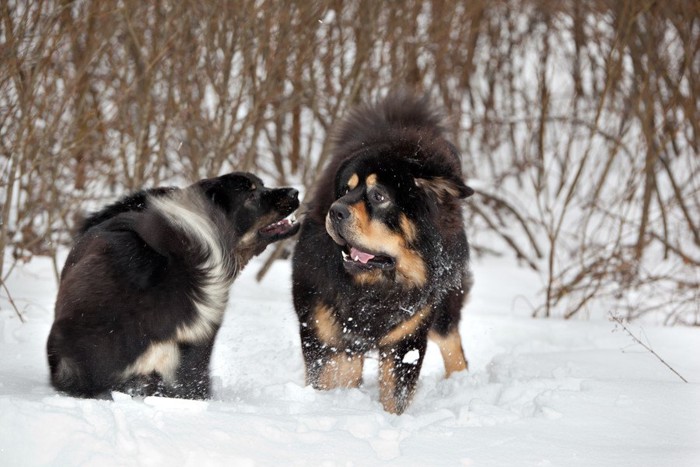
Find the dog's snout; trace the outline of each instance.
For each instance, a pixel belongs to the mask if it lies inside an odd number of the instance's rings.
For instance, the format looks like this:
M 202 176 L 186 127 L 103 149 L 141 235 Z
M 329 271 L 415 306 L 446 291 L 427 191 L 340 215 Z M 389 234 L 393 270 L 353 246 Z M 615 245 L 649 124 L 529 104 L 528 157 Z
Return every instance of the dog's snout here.
M 333 220 L 338 222 L 343 221 L 350 217 L 350 212 L 348 208 L 345 204 L 338 203 L 334 203 L 330 209 L 330 215 Z

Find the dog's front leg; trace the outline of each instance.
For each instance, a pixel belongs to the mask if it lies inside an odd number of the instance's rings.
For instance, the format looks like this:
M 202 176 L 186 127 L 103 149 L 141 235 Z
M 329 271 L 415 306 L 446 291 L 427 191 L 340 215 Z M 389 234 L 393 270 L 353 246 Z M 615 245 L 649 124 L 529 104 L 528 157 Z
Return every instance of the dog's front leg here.
M 379 347 L 379 378 L 380 400 L 385 410 L 392 413 L 401 414 L 409 404 L 414 394 L 427 345 L 427 327 L 423 327 L 399 341 L 390 345 Z
M 345 352 L 341 350 L 325 348 L 315 353 L 314 358 L 306 358 L 307 376 L 307 384 L 311 384 L 315 389 L 328 390 L 340 387 L 348 388 L 359 387 L 362 382 L 362 372 L 364 359 L 362 354 Z

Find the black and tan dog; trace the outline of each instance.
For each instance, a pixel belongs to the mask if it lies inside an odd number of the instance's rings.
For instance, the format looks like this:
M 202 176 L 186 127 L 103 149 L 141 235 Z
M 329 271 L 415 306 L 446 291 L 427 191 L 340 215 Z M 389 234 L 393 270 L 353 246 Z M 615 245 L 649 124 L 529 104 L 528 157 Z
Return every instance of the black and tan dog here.
M 460 202 L 474 192 L 462 182 L 459 156 L 454 146 L 443 137 L 438 118 L 423 100 L 398 92 L 377 106 L 356 108 L 340 126 L 331 160 L 322 176 L 310 203 L 310 211 L 302 224 L 301 233 L 293 258 L 293 297 L 299 320 L 307 383 L 316 388 L 355 387 L 361 384 L 364 354 L 378 349 L 380 399 L 387 412 L 402 413 L 412 399 L 429 337 L 440 346 L 447 374 L 467 368 L 458 329 L 462 305 L 471 285 L 471 276 L 466 268 L 469 255 Z
M 124 198 L 87 218 L 81 227 L 62 272 L 55 312 L 55 320 L 48 339 L 47 348 L 52 383 L 57 389 L 74 396 L 103 397 L 112 389 L 139 395 L 158 395 L 187 398 L 207 398 L 210 394 L 209 360 L 234 278 L 252 257 L 262 252 L 269 243 L 294 235 L 299 225 L 286 219 L 299 205 L 297 190 L 289 188 L 267 189 L 258 178 L 248 173 L 233 173 L 215 178 L 202 180 L 184 189 L 158 188 L 139 192 Z

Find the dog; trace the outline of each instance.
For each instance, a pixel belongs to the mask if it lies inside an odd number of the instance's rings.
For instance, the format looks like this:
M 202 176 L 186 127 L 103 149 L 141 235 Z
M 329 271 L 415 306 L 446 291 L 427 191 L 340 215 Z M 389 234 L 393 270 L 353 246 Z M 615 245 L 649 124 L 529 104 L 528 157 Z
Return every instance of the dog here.
M 209 364 L 216 334 L 221 324 L 231 285 L 237 275 L 252 257 L 259 254 L 271 243 L 290 237 L 298 231 L 299 223 L 286 217 L 299 207 L 298 192 L 292 188 L 266 188 L 258 177 L 248 173 L 236 172 L 222 176 L 201 180 L 185 188 L 155 188 L 131 194 L 91 215 L 80 226 L 61 274 L 54 321 L 47 342 L 47 352 L 52 385 L 71 396 L 108 398 L 114 389 L 136 396 L 152 395 L 205 400 L 211 396 Z
M 387 412 L 402 414 L 413 397 L 429 338 L 438 344 L 445 364 L 446 375 L 468 368 L 458 329 L 462 306 L 472 284 L 472 275 L 468 269 L 469 249 L 463 223 L 462 200 L 473 194 L 473 190 L 463 183 L 459 152 L 444 136 L 439 117 L 430 107 L 426 99 L 398 91 L 376 105 L 363 105 L 353 110 L 339 126 L 328 165 L 321 175 L 312 194 L 294 253 L 292 272 L 294 306 L 299 319 L 300 336 L 305 367 L 306 383 L 323 390 L 341 387 L 358 387 L 362 382 L 363 359 L 368 352 L 378 352 L 380 401 Z

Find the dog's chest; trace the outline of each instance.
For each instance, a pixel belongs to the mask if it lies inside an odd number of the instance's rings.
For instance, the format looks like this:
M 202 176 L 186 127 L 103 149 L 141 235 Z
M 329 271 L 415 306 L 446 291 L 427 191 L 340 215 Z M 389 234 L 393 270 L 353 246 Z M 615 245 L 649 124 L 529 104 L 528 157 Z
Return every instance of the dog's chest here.
M 195 294 L 191 299 L 194 312 L 191 319 L 179 325 L 176 332 L 176 339 L 178 343 L 201 344 L 213 340 L 221 324 L 228 302 L 229 290 L 234 278 L 218 277 L 220 278 L 211 278 L 199 293 Z
M 357 296 L 354 301 L 339 303 L 334 307 L 335 322 L 341 338 L 348 346 L 355 347 L 359 350 L 365 347 L 374 347 L 388 334 L 393 330 L 412 319 L 416 314 L 425 310 L 427 297 L 416 296 L 411 300 L 395 300 L 384 300 L 380 301 L 370 295 L 365 297 Z
M 198 204 L 201 200 L 195 197 L 189 198 L 185 196 L 181 199 L 157 200 L 156 206 L 160 211 L 186 240 L 191 247 L 182 257 L 183 264 L 190 271 L 191 281 L 189 290 L 184 291 L 192 311 L 189 318 L 177 325 L 174 340 L 179 343 L 194 344 L 203 344 L 213 340 L 221 324 L 228 300 L 230 287 L 237 273 L 237 263 L 230 253 L 230 245 L 226 244 L 225 233 L 221 231 L 219 226 L 204 214 L 205 210 Z

